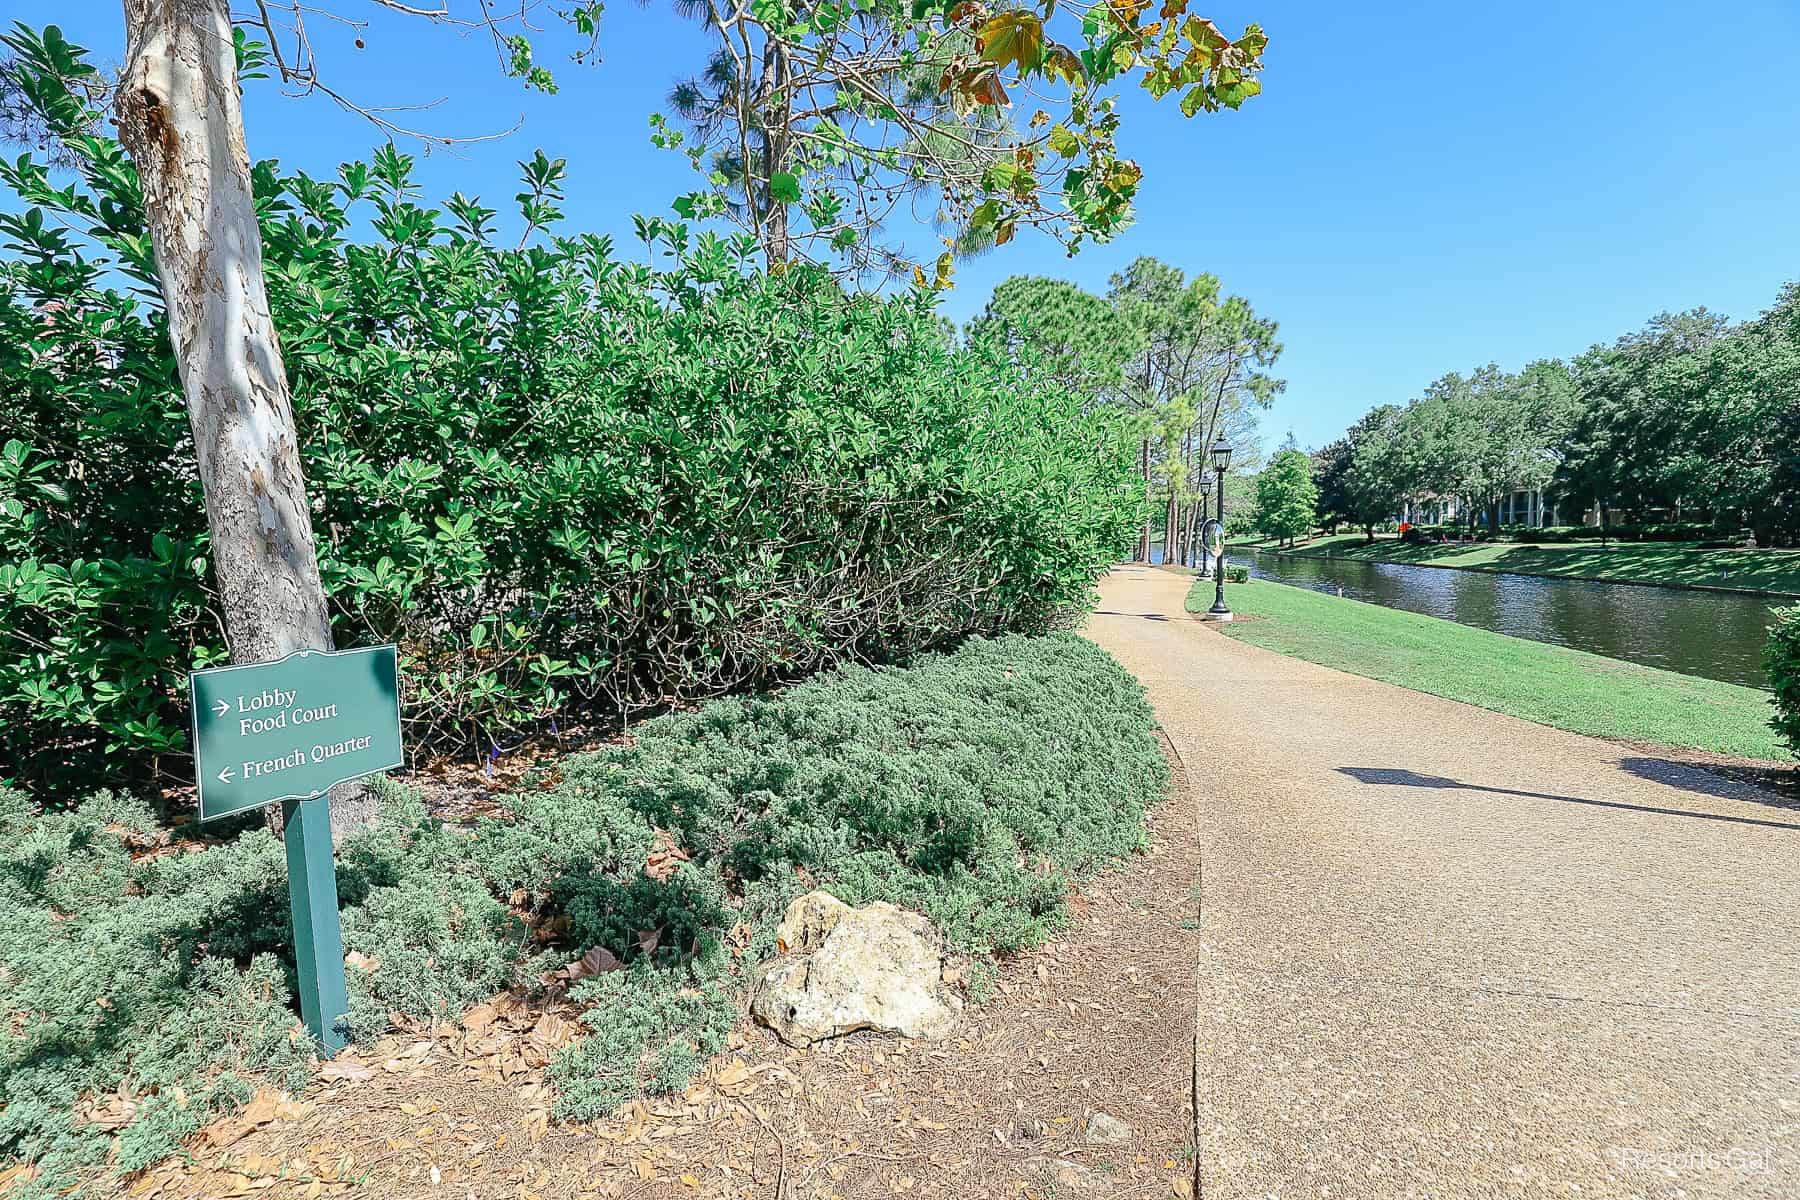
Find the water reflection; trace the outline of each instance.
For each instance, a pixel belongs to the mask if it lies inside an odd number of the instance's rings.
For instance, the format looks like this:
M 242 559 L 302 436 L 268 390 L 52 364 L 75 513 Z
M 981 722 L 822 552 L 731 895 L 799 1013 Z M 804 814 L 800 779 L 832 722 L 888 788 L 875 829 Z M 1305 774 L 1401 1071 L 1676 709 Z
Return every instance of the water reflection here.
M 1762 688 L 1768 687 L 1760 659 L 1773 604 L 1759 597 L 1508 574 L 1494 574 L 1388 563 L 1284 557 L 1261 551 L 1233 551 L 1229 561 L 1249 563 L 1254 576 L 1455 621 L 1463 624 L 1684 673 Z

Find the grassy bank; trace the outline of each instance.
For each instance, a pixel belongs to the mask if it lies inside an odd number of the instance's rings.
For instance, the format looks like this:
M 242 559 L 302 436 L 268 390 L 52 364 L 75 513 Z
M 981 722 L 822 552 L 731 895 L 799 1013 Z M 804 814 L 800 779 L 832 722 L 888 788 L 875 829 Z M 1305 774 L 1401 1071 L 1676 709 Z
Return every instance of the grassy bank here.
M 337 863 L 351 991 L 350 1034 L 361 1040 L 387 1032 L 392 1015 L 452 1018 L 504 987 L 533 995 L 559 970 L 582 1013 L 579 1036 L 549 1063 L 558 1116 L 586 1120 L 639 1096 L 680 1090 L 725 1040 L 753 965 L 774 950 L 774 926 L 792 896 L 819 886 L 856 905 L 880 898 L 928 914 L 958 951 L 979 958 L 1037 944 L 1065 921 L 1071 881 L 1140 848 L 1146 811 L 1168 779 L 1151 712 L 1138 681 L 1090 641 L 1064 634 L 979 640 L 904 669 L 843 668 L 767 698 L 728 699 L 636 727 L 632 744 L 569 758 L 508 800 L 512 812 L 462 829 L 432 819 L 416 796 L 387 783 L 382 824 L 347 841 Z M 101 793 L 73 809 L 45 811 L 20 793 L 0 790 L 0 1183 L 11 1163 L 35 1164 L 29 1197 L 154 1163 L 205 1122 L 244 1103 L 258 1086 L 303 1087 L 314 1067 L 294 1028 L 292 951 L 282 845 L 260 827 L 222 843 L 182 842 L 133 800 Z
M 1381 537 L 1369 544 L 1357 533 L 1302 540 L 1289 554 L 1526 573 L 1559 577 L 1684 586 L 1719 587 L 1800 595 L 1800 550 L 1702 549 L 1691 543 L 1617 543 L 1605 548 L 1596 543 L 1538 545 L 1506 543 L 1408 545 L 1394 537 Z M 1245 543 L 1258 548 L 1275 549 L 1274 543 Z
M 1305 660 L 1559 728 L 1600 737 L 1647 742 L 1763 760 L 1786 760 L 1789 756 L 1768 723 L 1772 711 L 1769 695 L 1756 689 L 1664 671 L 1297 588 L 1260 581 L 1229 592 L 1230 605 L 1245 619 L 1224 628 L 1229 636 Z M 1189 593 L 1188 610 L 1201 611 L 1212 602 L 1210 586 Z

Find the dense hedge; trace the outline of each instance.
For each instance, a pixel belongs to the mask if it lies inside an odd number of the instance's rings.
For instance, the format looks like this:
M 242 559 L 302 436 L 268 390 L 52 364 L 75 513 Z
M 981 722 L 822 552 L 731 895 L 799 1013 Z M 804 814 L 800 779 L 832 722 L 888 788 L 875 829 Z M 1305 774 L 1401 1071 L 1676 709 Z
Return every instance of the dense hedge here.
M 845 668 L 768 698 L 725 700 L 641 726 L 632 744 L 563 763 L 558 786 L 519 792 L 516 814 L 464 830 L 429 821 L 416 799 L 390 787 L 380 825 L 348 842 L 339 868 L 347 947 L 380 965 L 351 972 L 354 1035 L 383 1033 L 389 1012 L 451 1016 L 504 985 L 532 986 L 543 971 L 603 946 L 627 967 L 574 985 L 590 1033 L 553 1064 L 561 1114 L 585 1118 L 643 1093 L 680 1088 L 733 1022 L 747 968 L 771 951 L 774 923 L 792 895 L 821 884 L 853 904 L 880 898 L 925 911 L 961 950 L 978 955 L 1032 945 L 1064 920 L 1070 879 L 1142 845 L 1145 809 L 1167 777 L 1139 683 L 1097 647 L 1071 634 L 980 640 L 907 669 Z M 178 1138 L 244 1097 L 259 1073 L 296 1087 L 311 1069 L 294 1041 L 286 886 L 279 842 L 259 828 L 206 850 L 143 855 L 168 838 L 140 807 L 106 794 L 59 813 L 0 792 L 0 1034 L 0 1156 L 44 1164 L 44 1186 L 107 1166 L 128 1171 L 170 1151 Z M 85 1119 L 84 1100 L 116 1096 L 127 1080 L 136 1116 L 116 1137 Z M 691 858 L 665 879 L 645 870 L 647 856 L 669 835 Z M 564 932 L 546 952 L 527 934 L 526 922 Z M 660 932 L 650 951 L 639 942 L 642 930 Z
M 1046 628 L 1131 541 L 1137 517 L 1129 449 L 1104 413 L 1041 381 L 1029 387 L 1002 348 L 958 344 L 926 294 L 847 296 L 824 274 L 797 268 L 772 278 L 749 269 L 750 245 L 640 218 L 641 263 L 623 260 L 604 237 L 553 237 L 563 164 L 538 154 L 525 164 L 518 222 L 502 237 L 497 212 L 458 194 L 433 207 L 420 201 L 407 158 L 389 147 L 325 180 L 256 165 L 270 295 L 290 380 L 339 644 L 400 643 L 411 741 L 468 744 L 575 708 L 658 703 L 792 678 L 842 659 L 889 660 L 969 634 Z M 84 132 L 98 115 L 59 81 L 88 68 L 65 42 L 14 28 L 15 75 L 78 160 L 70 183 L 30 155 L 0 166 L 0 175 L 34 207 L 0 214 L 0 716 L 10 744 L 47 748 L 9 771 L 72 766 L 117 783 L 121 768 L 184 752 L 183 673 L 225 653 L 189 436 L 154 287 L 135 174 L 116 142 Z
M 1604 531 L 1597 526 L 1553 526 L 1505 525 L 1495 535 L 1479 524 L 1474 528 L 1473 537 L 1476 541 L 1501 541 L 1525 544 L 1562 544 L 1606 540 L 1624 542 L 1696 542 L 1719 539 L 1729 533 L 1707 524 L 1659 524 L 1611 523 Z M 1469 537 L 1471 532 L 1468 524 L 1454 522 L 1440 525 L 1411 525 L 1424 540 L 1435 541 L 1441 537 L 1456 540 Z
M 1543 528 L 1522 527 L 1506 531 L 1511 540 L 1530 543 L 1556 543 L 1609 540 L 1627 542 L 1695 542 L 1718 539 L 1731 532 L 1709 524 L 1691 523 L 1666 523 L 1660 524 L 1612 523 L 1604 530 L 1596 526 L 1571 526 Z
M 1775 610 L 1764 654 L 1765 667 L 1770 681 L 1776 712 L 1769 723 L 1784 738 L 1796 755 L 1800 755 L 1800 604 Z

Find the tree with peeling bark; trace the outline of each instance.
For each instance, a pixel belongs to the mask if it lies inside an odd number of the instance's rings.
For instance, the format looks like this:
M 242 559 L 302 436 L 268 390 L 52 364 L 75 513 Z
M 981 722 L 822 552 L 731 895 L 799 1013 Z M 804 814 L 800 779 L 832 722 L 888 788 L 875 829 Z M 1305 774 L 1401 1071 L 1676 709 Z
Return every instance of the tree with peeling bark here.
M 138 172 L 160 286 L 191 425 L 211 536 L 213 566 L 232 658 L 238 662 L 269 661 L 302 649 L 333 649 L 327 601 L 320 577 L 309 504 L 280 344 L 270 313 L 239 92 L 240 44 L 226 0 L 123 0 L 127 55 L 114 102 L 121 138 Z M 304 33 L 304 6 L 258 3 L 256 22 L 267 32 L 284 80 L 303 91 L 318 89 L 394 133 L 397 127 L 322 85 Z M 334 839 L 373 818 L 373 800 L 353 785 L 335 791 L 331 802 Z M 545 89 L 550 77 L 530 63 L 529 46 L 483 16 L 502 51 L 502 67 Z M 271 8 L 290 10 L 296 53 L 282 58 Z M 448 11 L 376 1 L 378 5 L 443 23 L 475 24 Z M 270 808 L 270 823 L 280 825 L 280 809 Z M 593 7 L 577 5 L 572 20 Z
M 240 105 L 236 43 L 225 0 L 124 0 L 127 59 L 115 102 L 120 136 L 138 171 L 172 343 L 181 375 L 211 536 L 213 566 L 233 660 L 244 663 L 274 660 L 303 649 L 330 650 L 333 645 L 284 365 L 264 286 L 262 252 Z M 346 792 L 334 797 L 333 828 L 340 831 L 370 819 L 371 800 Z

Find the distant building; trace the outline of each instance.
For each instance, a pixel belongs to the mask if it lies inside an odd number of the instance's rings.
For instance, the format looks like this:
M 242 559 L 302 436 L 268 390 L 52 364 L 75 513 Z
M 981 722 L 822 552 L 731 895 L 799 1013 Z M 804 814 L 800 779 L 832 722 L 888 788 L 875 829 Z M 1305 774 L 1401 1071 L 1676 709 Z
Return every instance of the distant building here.
M 1560 524 L 1560 500 L 1549 495 L 1541 488 L 1516 490 L 1502 497 L 1499 506 L 1500 524 L 1542 528 Z M 1427 493 L 1410 499 L 1403 504 L 1399 519 L 1413 524 L 1432 525 L 1456 524 L 1465 520 L 1465 511 L 1458 498 Z M 1475 514 L 1475 524 L 1485 524 L 1487 514 L 1478 508 Z

